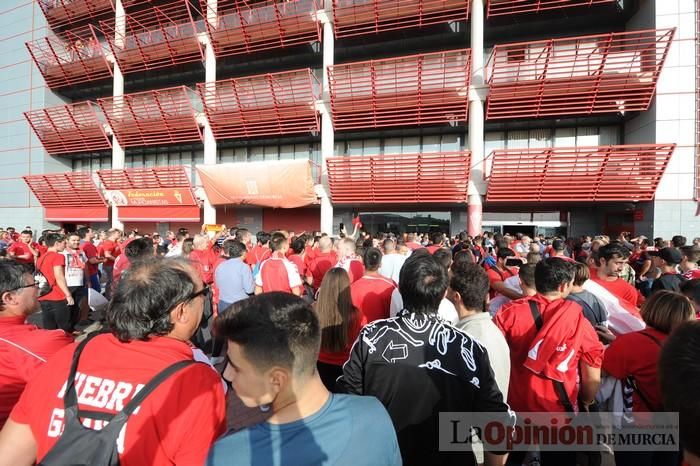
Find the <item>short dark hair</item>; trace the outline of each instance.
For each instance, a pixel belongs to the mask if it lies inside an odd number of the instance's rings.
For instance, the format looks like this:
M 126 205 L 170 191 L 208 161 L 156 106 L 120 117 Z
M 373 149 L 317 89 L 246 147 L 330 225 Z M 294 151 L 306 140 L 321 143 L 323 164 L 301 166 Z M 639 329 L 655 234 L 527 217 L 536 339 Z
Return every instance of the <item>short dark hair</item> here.
M 679 248 L 683 256 L 686 257 L 689 262 L 697 263 L 700 259 L 700 248 L 696 246 L 684 246 Z
M 598 257 L 596 263 L 600 264 L 599 260 L 603 259 L 607 262 L 613 259 L 617 258 L 621 258 L 626 259 L 629 255 L 629 250 L 620 244 L 615 243 L 611 243 L 600 247 L 598 250 Z
M 460 265 L 459 273 L 453 273 L 450 279 L 450 287 L 460 294 L 462 302 L 467 309 L 480 310 L 485 310 L 485 301 L 489 291 L 490 285 L 489 279 L 487 274 L 481 266 L 472 263 Z
M 519 267 L 518 277 L 527 287 L 532 288 L 536 288 L 535 271 L 536 267 L 536 263 L 526 263 Z
M 681 235 L 676 235 L 672 237 L 671 242 L 673 247 L 678 248 L 685 246 L 687 243 L 687 238 Z
M 57 233 L 48 233 L 45 238 L 46 246 L 48 247 L 52 247 L 57 243 L 62 241 L 65 240 L 65 236 L 61 234 Z
M 419 313 L 436 313 L 448 285 L 448 276 L 446 268 L 429 253 L 419 254 L 413 253 L 406 261 L 401 269 L 399 279 L 399 290 L 403 300 L 405 308 L 409 311 Z
M 147 238 L 138 238 L 133 240 L 128 243 L 124 250 L 125 256 L 132 261 L 136 260 L 153 255 L 153 242 Z
M 257 242 L 263 245 L 267 244 L 270 240 L 271 237 L 270 233 L 265 232 L 263 231 L 259 231 L 256 235 Z
M 16 290 L 20 287 L 24 286 L 23 276 L 26 274 L 31 274 L 32 272 L 29 266 L 18 262 L 14 260 L 2 260 L 0 263 L 0 298 L 1 298 L 4 293 L 10 290 Z M 0 310 L 2 310 L 2 300 L 0 299 Z
M 380 268 L 382 259 L 382 255 L 381 251 L 377 248 L 369 247 L 364 250 L 363 257 L 363 262 L 366 270 L 372 271 L 376 271 Z
M 558 251 L 564 251 L 566 246 L 566 244 L 564 240 L 558 238 L 554 240 L 553 239 L 552 246 L 553 250 Z
M 431 235 L 431 240 L 432 244 L 437 245 L 443 242 L 443 234 L 438 232 L 436 232 Z
M 270 244 L 269 246 L 272 251 L 277 251 L 281 249 L 285 242 L 289 242 L 288 241 L 287 237 L 283 234 L 279 232 L 276 232 L 271 235 Z
M 305 250 L 306 246 L 306 237 L 302 236 L 296 238 L 291 242 L 290 247 L 295 254 L 300 254 Z
M 321 336 L 319 321 L 314 311 L 306 301 L 289 293 L 277 292 L 268 292 L 236 303 L 225 313 L 219 316 L 215 324 L 218 335 L 241 346 L 245 355 L 258 370 L 263 372 L 274 366 L 281 366 L 302 375 L 312 375 L 315 369 L 320 346 Z
M 575 272 L 574 263 L 560 258 L 551 257 L 543 260 L 536 264 L 535 269 L 535 282 L 536 290 L 540 293 L 547 293 L 556 292 L 561 285 L 572 282 Z
M 176 305 L 185 301 L 196 290 L 187 260 L 154 257 L 145 259 L 132 266 L 127 274 L 122 277 L 115 290 L 106 312 L 106 324 L 111 331 L 122 343 L 134 340 L 148 340 L 149 337 L 166 335 L 174 328 L 169 314 Z
M 33 232 L 30 230 L 24 230 L 20 232 L 22 233 L 20 234 L 26 234 L 33 235 Z
M 249 232 L 249 230 L 245 228 L 240 228 L 236 230 L 235 237 L 236 240 L 243 242 L 244 236 L 246 236 Z
M 683 323 L 695 318 L 695 313 L 694 308 L 688 297 L 682 294 L 667 290 L 658 290 L 651 295 L 643 304 L 640 311 L 641 316 L 647 326 L 655 329 L 663 333 L 669 334 Z
M 505 259 L 507 258 L 516 256 L 515 252 L 512 249 L 505 247 L 501 248 L 499 248 L 496 254 L 497 259 Z
M 449 268 L 452 262 L 452 254 L 450 250 L 443 248 L 436 250 L 433 255 L 445 268 Z
M 247 249 L 245 245 L 239 241 L 234 239 L 225 240 L 222 246 L 223 250 L 229 258 L 237 258 L 242 256 Z
M 700 410 L 700 401 L 696 395 L 700 390 L 700 322 L 692 321 L 681 325 L 666 339 L 662 348 L 658 366 L 660 385 L 663 400 L 664 410 L 679 412 L 679 422 L 680 442 L 684 449 L 695 455 L 700 456 Z
M 89 227 L 82 227 L 77 230 L 77 233 L 81 239 L 84 239 L 91 230 L 91 228 Z
M 575 265 L 574 286 L 582 286 L 586 281 L 590 279 L 590 273 L 588 265 L 578 262 Z
M 700 305 L 700 278 L 695 278 L 697 279 L 688 280 L 681 284 L 681 292 L 692 301 L 699 305 Z

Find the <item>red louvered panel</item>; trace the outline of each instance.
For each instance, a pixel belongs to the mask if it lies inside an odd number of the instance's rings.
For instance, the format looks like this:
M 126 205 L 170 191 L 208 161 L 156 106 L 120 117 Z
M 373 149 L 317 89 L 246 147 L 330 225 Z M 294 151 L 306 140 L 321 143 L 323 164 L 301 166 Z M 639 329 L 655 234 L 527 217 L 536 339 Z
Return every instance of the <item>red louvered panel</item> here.
M 112 144 L 105 132 L 104 127 L 99 115 L 99 109 L 93 102 L 83 102 L 75 104 L 48 108 L 24 113 L 25 117 L 45 149 L 50 155 L 69 154 L 79 152 L 86 152 L 110 149 Z
M 657 81 L 676 29 L 665 29 L 618 33 L 513 44 L 496 45 L 489 61 L 489 72 L 488 83 L 490 87 L 486 115 L 487 119 L 530 118 L 639 111 L 647 110 L 655 91 Z
M 51 35 L 25 44 L 33 60 L 50 88 L 55 89 L 87 82 L 106 80 L 112 76 L 111 67 L 105 57 L 105 44 L 100 43 L 92 28 L 86 27 L 70 32 L 63 32 L 61 36 Z
M 412 28 L 454 21 L 467 20 L 471 0 L 333 0 L 334 31 L 337 37 L 346 37 L 366 34 L 379 33 L 392 30 Z
M 496 150 L 490 155 L 491 165 L 486 198 L 488 202 L 544 202 L 601 201 L 648 201 L 653 199 L 659 182 L 675 148 L 675 144 L 661 145 L 638 145 L 510 150 Z
M 466 121 L 468 113 L 468 89 L 470 77 L 470 51 L 466 49 L 344 64 L 329 67 L 330 94 L 334 125 L 339 130 L 395 126 L 457 123 Z
M 124 74 L 173 66 L 203 60 L 203 52 L 197 34 L 205 31 L 204 20 L 195 21 L 191 5 L 188 0 L 182 0 L 170 5 L 150 8 L 131 14 L 127 14 L 125 20 L 126 34 L 119 34 L 110 22 L 101 22 L 101 27 L 106 37 L 110 48 Z
M 93 181 L 90 174 L 85 172 L 68 172 L 51 174 L 23 176 L 23 179 L 44 208 L 60 207 L 98 207 L 107 205 L 104 198 Z
M 201 140 L 201 132 L 197 122 L 192 102 L 194 96 L 191 90 L 184 86 L 124 95 L 120 97 L 97 99 L 116 138 L 123 147 L 146 146 L 154 145 L 171 144 Z
M 122 169 L 98 170 L 97 174 L 104 188 L 110 190 L 148 189 L 191 188 L 190 178 L 185 166 L 161 166 L 159 167 Z
M 335 204 L 393 204 L 416 203 L 445 203 L 466 202 L 470 170 L 470 151 L 455 152 L 391 155 L 331 157 L 327 159 L 328 178 L 331 197 Z
M 307 133 L 311 131 L 319 131 L 319 118 L 314 102 L 320 98 L 320 85 L 310 69 L 230 79 L 209 84 L 203 83 L 197 85 L 203 105 L 214 134 L 217 139 L 235 138 L 298 133 Z
M 40 7 L 52 29 L 57 29 L 67 25 L 85 21 L 89 19 L 95 19 L 114 11 L 114 7 L 111 0 L 37 0 Z
M 603 4 L 613 4 L 616 0 L 489 0 L 487 7 L 487 17 L 507 15 L 513 15 L 527 13 L 538 13 L 544 11 L 577 7 L 590 7 Z
M 219 0 L 217 8 L 218 15 L 215 22 L 206 24 L 215 53 L 219 57 L 253 52 L 310 43 L 321 39 L 321 27 L 315 17 L 315 12 L 324 7 L 321 0 L 293 0 L 289 1 L 275 0 L 262 1 L 230 0 Z M 205 17 L 212 14 L 207 9 L 206 0 L 200 0 Z

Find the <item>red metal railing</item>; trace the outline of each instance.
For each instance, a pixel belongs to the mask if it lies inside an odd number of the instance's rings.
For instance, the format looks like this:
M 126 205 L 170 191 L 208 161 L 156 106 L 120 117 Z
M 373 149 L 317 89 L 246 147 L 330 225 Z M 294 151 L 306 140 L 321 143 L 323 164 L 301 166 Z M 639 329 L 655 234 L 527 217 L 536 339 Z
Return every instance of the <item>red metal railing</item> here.
M 68 105 L 60 106 L 27 112 L 23 114 L 47 152 L 52 155 L 68 154 L 82 152 L 105 150 L 111 148 L 111 143 L 105 132 L 98 107 L 93 102 L 84 102 Z
M 105 190 L 157 189 L 178 188 L 191 189 L 189 174 L 184 166 L 159 166 L 161 167 L 102 170 L 98 170 L 97 174 Z
M 504 15 L 510 15 L 528 13 L 537 13 L 550 10 L 577 7 L 589 7 L 601 4 L 612 4 L 616 0 L 489 0 L 487 7 L 487 16 L 490 17 Z
M 402 29 L 419 27 L 453 21 L 467 20 L 469 12 L 470 0 L 333 0 L 334 31 L 337 37 L 346 37 Z
M 192 101 L 194 97 L 191 90 L 184 86 L 143 92 L 116 97 L 97 99 L 115 136 L 121 145 L 125 147 L 171 144 L 201 140 L 201 134 Z
M 320 98 L 320 85 L 310 69 L 300 70 L 224 80 L 209 84 L 203 83 L 198 84 L 198 90 L 208 119 L 215 137 L 220 139 L 319 131 L 319 117 L 315 107 L 315 101 Z
M 67 25 L 101 17 L 114 10 L 113 4 L 111 0 L 37 0 L 39 5 L 52 29 L 60 28 Z
M 218 16 L 215 24 L 206 23 L 216 56 L 223 56 L 247 53 L 320 41 L 321 37 L 321 25 L 316 21 L 315 13 L 322 5 L 322 0 L 293 0 L 289 1 L 273 0 L 254 2 L 243 0 L 221 0 L 218 4 Z M 200 0 L 205 18 L 207 15 L 206 0 Z
M 490 87 L 486 119 L 534 118 L 556 116 L 641 111 L 648 109 L 654 94 L 658 78 L 676 29 L 664 29 L 627 32 L 513 44 L 496 45 L 488 64 L 488 83 Z
M 448 123 L 453 124 L 467 120 L 468 110 L 467 95 L 470 77 L 470 52 L 466 49 L 337 65 L 329 67 L 330 94 L 335 128 L 339 130 L 363 128 Z
M 100 23 L 110 48 L 121 70 L 125 74 L 203 60 L 203 53 L 197 34 L 204 31 L 205 27 L 202 20 L 195 22 L 189 0 L 182 0 L 166 6 L 149 8 L 132 14 L 127 14 L 125 19 L 126 33 L 121 35 L 108 20 Z
M 100 43 L 93 31 L 89 26 L 72 31 L 67 31 L 58 36 L 52 35 L 26 43 L 27 48 L 48 86 L 52 89 L 111 78 L 112 74 L 111 67 L 105 57 L 105 44 Z
M 675 144 L 655 145 L 638 145 L 505 150 L 496 150 L 488 157 L 492 159 L 486 198 L 488 202 L 530 202 L 607 201 L 645 201 L 652 200 L 659 182 L 675 148 Z
M 67 172 L 51 174 L 22 176 L 24 180 L 44 208 L 59 207 L 105 207 L 107 203 L 88 172 Z
M 392 204 L 415 203 L 445 203 L 466 202 L 470 170 L 470 151 L 455 152 L 391 155 L 331 157 L 327 159 L 328 177 L 331 196 L 334 203 L 343 204 Z

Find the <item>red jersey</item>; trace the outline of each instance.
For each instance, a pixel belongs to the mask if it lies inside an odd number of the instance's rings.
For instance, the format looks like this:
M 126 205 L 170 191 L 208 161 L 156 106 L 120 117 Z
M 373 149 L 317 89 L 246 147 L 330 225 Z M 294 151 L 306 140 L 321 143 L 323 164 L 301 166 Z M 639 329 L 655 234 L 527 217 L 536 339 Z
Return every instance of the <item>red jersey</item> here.
M 204 284 L 209 284 L 213 283 L 213 276 L 215 263 L 217 262 L 219 256 L 211 247 L 210 249 L 200 250 L 193 250 L 190 254 L 189 258 L 195 266 Z
M 72 338 L 62 330 L 42 330 L 33 325 L 25 323 L 26 315 L 0 318 L 0 429 L 8 418 L 12 409 L 19 399 L 25 385 L 34 379 L 37 372 L 46 362 L 49 357 L 65 346 L 73 342 Z
M 347 271 L 351 284 L 358 280 L 364 276 L 365 269 L 363 263 L 359 258 L 355 257 L 347 257 L 340 260 L 334 267 L 342 268 Z
M 100 245 L 99 249 L 100 249 L 100 257 L 106 257 L 105 253 L 108 252 L 115 258 L 120 254 L 120 246 L 116 242 L 109 240 L 104 240 Z M 109 267 L 114 267 L 114 259 L 108 259 L 102 265 Z
M 121 255 L 116 258 L 113 271 L 112 290 L 115 290 L 120 280 L 122 273 L 128 269 L 131 264 L 129 258 L 125 255 Z
M 564 385 L 570 401 L 575 405 L 578 398 L 578 365 L 580 360 L 592 367 L 601 368 L 604 349 L 594 329 L 584 316 L 580 305 L 574 302 L 561 299 L 550 301 L 539 294 L 532 297 L 515 300 L 505 305 L 494 317 L 494 322 L 504 335 L 510 348 L 511 360 L 511 372 L 508 402 L 512 409 L 518 412 L 563 412 L 564 409 L 555 390 L 553 381 L 538 374 L 525 367 L 524 363 L 528 357 L 528 352 L 533 341 L 538 333 L 528 302 L 533 299 L 538 305 L 542 318 L 545 323 L 557 313 L 566 312 L 577 314 L 574 340 L 580 344 L 568 364 L 569 370 L 563 373 Z
M 503 270 L 497 268 L 495 266 L 489 267 L 486 271 L 489 279 L 490 285 L 490 298 L 494 298 L 497 293 L 493 288 L 493 284 L 505 281 L 506 279 L 517 275 L 516 269 L 507 267 Z
M 628 302 L 633 305 L 638 306 L 640 305 L 643 299 L 637 290 L 627 282 L 621 278 L 617 278 L 615 281 L 602 280 L 592 274 L 592 280 L 606 289 L 615 296 Z
M 87 269 L 88 276 L 94 275 L 98 273 L 98 264 L 90 264 L 89 259 L 98 257 L 97 249 L 90 241 L 85 241 L 80 244 L 80 249 L 86 256 L 88 258 Z
M 307 272 L 307 266 L 305 260 L 300 256 L 296 254 L 291 254 L 293 255 L 288 256 L 288 260 L 289 260 L 296 266 L 299 273 L 302 277 L 305 277 Z
M 661 346 L 667 337 L 667 335 L 648 326 L 645 330 L 625 334 L 618 336 L 605 351 L 602 368 L 606 372 L 616 378 L 622 380 L 630 376 L 634 378 L 643 396 L 653 406 L 647 406 L 637 392 L 633 392 L 633 412 L 663 411 L 661 394 L 658 377 L 658 362 L 661 350 Z
M 396 289 L 396 285 L 391 279 L 381 276 L 370 276 L 366 275 L 351 284 L 351 294 L 353 305 L 361 311 L 366 318 L 367 322 L 372 322 L 376 320 L 389 318 L 392 292 Z
M 337 254 L 333 251 L 328 252 L 317 252 L 314 258 L 310 262 L 307 271 L 307 277 L 312 277 L 313 281 L 313 287 L 316 289 L 320 288 L 323 278 L 327 272 L 329 270 L 334 267 L 337 262 Z
M 253 248 L 248 251 L 246 255 L 245 262 L 253 268 L 257 263 L 260 263 L 269 258 L 270 258 L 272 252 L 268 247 L 264 247 L 257 243 Z
M 426 249 L 431 255 L 435 253 L 437 250 L 442 249 L 443 249 L 443 246 L 435 245 L 430 245 L 426 247 Z
M 52 288 L 48 294 L 39 298 L 39 301 L 61 301 L 66 299 L 66 297 L 61 289 L 57 285 L 56 278 L 54 272 L 54 267 L 59 266 L 63 267 L 65 272 L 65 256 L 55 251 L 47 252 L 47 253 L 37 260 L 37 268 L 47 279 Z
M 34 256 L 29 246 L 25 243 L 17 241 L 11 244 L 7 249 L 8 255 L 14 254 L 14 260 L 21 263 L 28 264 L 34 264 Z M 28 258 L 22 257 L 28 255 Z
M 700 278 L 700 268 L 696 269 L 690 270 L 682 274 L 683 278 L 687 280 L 697 279 Z
M 260 269 L 255 278 L 255 284 L 263 289 L 263 292 L 281 291 L 291 293 L 293 288 L 300 287 L 302 284 L 299 272 L 294 264 L 284 257 L 274 255 L 260 264 Z
M 420 243 L 414 242 L 407 242 L 406 245 L 411 251 L 415 251 L 415 250 L 423 248 L 423 247 Z
M 126 466 L 186 464 L 204 464 L 209 447 L 225 429 L 225 399 L 220 377 L 210 366 L 199 363 L 182 369 L 168 378 L 147 397 L 136 412 L 130 416 L 117 442 L 120 464 Z M 184 360 L 194 360 L 192 348 L 184 342 L 169 337 L 154 337 L 147 341 L 133 340 L 128 343 L 119 342 L 113 335 L 107 334 L 96 337 L 86 345 L 79 362 L 75 387 L 78 399 L 79 409 L 95 410 L 112 414 L 121 411 L 136 393 L 159 372 L 174 363 Z M 64 407 L 63 394 L 76 344 L 59 351 L 27 386 L 10 417 L 17 423 L 29 425 L 37 443 L 37 460 L 41 460 L 56 442 L 63 428 Z M 104 422 L 86 419 L 87 427 L 100 429 Z

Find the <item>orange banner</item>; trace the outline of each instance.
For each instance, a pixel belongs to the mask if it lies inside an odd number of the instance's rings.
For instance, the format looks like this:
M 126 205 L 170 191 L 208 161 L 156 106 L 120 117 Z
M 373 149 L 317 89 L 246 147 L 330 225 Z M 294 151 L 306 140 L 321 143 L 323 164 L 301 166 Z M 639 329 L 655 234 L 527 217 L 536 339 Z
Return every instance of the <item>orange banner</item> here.
M 160 206 L 175 206 L 184 205 L 191 206 L 198 205 L 190 189 L 174 188 L 172 189 L 142 189 L 120 190 L 111 190 L 107 191 L 107 199 L 113 204 L 119 206 L 149 207 Z
M 311 167 L 311 162 L 307 160 L 283 160 L 274 161 L 239 163 L 231 163 L 212 165 L 198 165 L 197 169 L 209 202 L 213 205 L 251 205 L 278 208 L 296 208 L 318 203 L 318 199 L 315 193 Z

